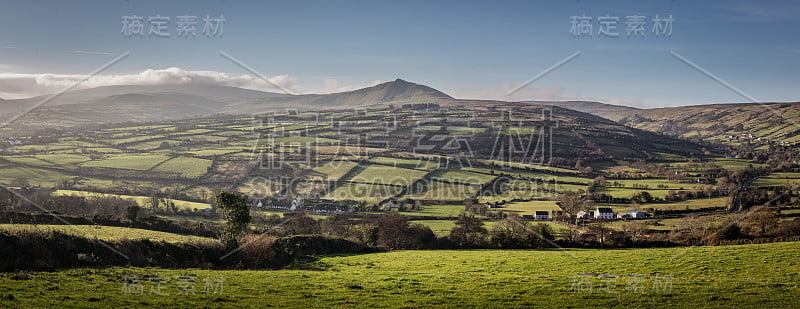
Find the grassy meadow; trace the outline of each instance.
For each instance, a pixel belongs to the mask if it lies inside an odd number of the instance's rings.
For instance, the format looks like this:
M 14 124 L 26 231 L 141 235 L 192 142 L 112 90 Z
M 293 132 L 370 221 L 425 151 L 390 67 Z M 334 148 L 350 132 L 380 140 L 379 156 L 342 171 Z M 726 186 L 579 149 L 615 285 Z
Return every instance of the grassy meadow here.
M 82 268 L 50 272 L 0 273 L 1 307 L 68 307 L 95 308 L 118 307 L 308 307 L 315 308 L 348 307 L 634 307 L 663 308 L 687 307 L 748 308 L 788 308 L 797 304 L 796 296 L 800 289 L 800 243 L 775 243 L 757 245 L 621 250 L 481 250 L 401 251 L 359 255 L 331 256 L 298 262 L 285 269 L 258 271 L 223 271 L 192 269 L 175 270 L 151 268 Z

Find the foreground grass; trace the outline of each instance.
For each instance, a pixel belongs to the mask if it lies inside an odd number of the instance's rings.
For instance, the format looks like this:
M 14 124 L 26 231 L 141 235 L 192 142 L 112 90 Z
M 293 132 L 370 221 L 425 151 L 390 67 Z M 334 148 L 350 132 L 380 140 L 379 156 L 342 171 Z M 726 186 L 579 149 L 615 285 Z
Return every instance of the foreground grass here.
M 163 241 L 175 243 L 179 242 L 202 241 L 214 241 L 214 239 L 204 237 L 178 234 L 142 229 L 124 227 L 89 225 L 47 225 L 25 224 L 0 224 L 0 230 L 15 231 L 32 231 L 45 232 L 56 231 L 89 238 L 95 238 L 104 241 L 112 241 L 131 240 L 148 239 L 154 241 Z
M 5 307 L 197 307 L 455 307 L 750 307 L 792 307 L 800 290 L 800 243 L 776 243 L 756 245 L 658 249 L 542 251 L 524 250 L 438 251 L 407 251 L 349 256 L 326 257 L 284 270 L 250 271 L 176 270 L 131 268 L 81 269 L 25 274 L 0 274 L 0 306 Z M 141 291 L 123 283 L 125 276 L 141 276 Z M 152 280 L 151 276 L 163 277 L 161 285 Z M 180 293 L 178 287 L 188 288 L 189 293 Z

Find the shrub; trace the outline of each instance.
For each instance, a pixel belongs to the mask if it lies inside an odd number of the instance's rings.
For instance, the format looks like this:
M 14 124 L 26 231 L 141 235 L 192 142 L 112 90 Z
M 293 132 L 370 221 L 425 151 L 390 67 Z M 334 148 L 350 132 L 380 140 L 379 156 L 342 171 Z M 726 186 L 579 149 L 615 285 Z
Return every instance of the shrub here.
M 31 270 L 47 270 L 83 266 L 111 266 L 164 267 L 168 268 L 187 267 L 218 267 L 223 265 L 219 258 L 227 251 L 217 242 L 213 241 L 182 243 L 155 242 L 147 240 L 125 240 L 117 242 L 100 242 L 83 237 L 56 231 L 40 231 L 18 230 L 18 231 L 0 231 L 0 245 L 3 249 L 0 253 L 0 271 Z
M 278 240 L 278 238 L 270 235 L 255 235 L 250 234 L 243 236 L 240 240 L 240 242 L 243 246 L 241 252 L 242 263 L 250 267 L 260 268 L 261 267 L 274 267 L 275 255 L 274 245 Z
M 239 239 L 244 233 L 251 219 L 247 203 L 247 197 L 243 194 L 222 191 L 216 194 L 216 205 L 221 209 L 226 221 L 225 228 L 221 236 L 222 241 L 229 250 L 239 246 Z
M 245 245 L 242 250 L 223 259 L 230 251 L 217 241 L 202 241 L 182 243 L 155 242 L 148 240 L 126 240 L 115 242 L 100 242 L 86 238 L 57 231 L 38 231 L 21 230 L 17 231 L 0 231 L 0 271 L 5 272 L 24 270 L 49 270 L 76 267 L 125 266 L 175 268 L 259 268 L 284 266 L 299 258 L 307 256 L 348 253 L 360 253 L 365 251 L 365 246 L 349 240 L 315 235 L 278 238 L 271 236 L 245 235 L 241 240 Z

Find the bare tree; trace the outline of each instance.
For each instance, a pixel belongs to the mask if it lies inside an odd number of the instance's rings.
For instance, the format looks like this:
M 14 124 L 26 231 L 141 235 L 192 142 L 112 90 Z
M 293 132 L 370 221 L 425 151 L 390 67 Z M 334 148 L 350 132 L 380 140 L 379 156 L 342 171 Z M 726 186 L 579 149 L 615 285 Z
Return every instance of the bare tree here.
M 592 207 L 593 203 L 582 191 L 578 190 L 579 191 L 565 191 L 559 198 L 558 205 L 560 205 L 563 210 L 576 218 L 576 225 L 578 221 L 577 213 L 583 211 L 588 211 Z
M 777 225 L 778 221 L 775 211 L 766 206 L 760 206 L 759 208 L 752 210 L 742 222 L 741 227 L 742 231 L 752 236 L 758 237 L 768 235 L 771 228 Z
M 483 221 L 473 215 L 461 214 L 456 221 L 456 226 L 451 229 L 450 236 L 456 242 L 463 247 L 468 248 L 472 246 L 480 245 L 483 243 L 488 232 L 484 226 Z

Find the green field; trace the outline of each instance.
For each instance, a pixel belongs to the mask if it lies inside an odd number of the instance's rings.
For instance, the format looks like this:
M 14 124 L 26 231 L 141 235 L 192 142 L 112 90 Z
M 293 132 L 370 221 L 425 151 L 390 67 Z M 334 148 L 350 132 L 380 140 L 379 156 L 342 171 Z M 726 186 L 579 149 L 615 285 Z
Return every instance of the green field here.
M 239 147 L 226 147 L 224 148 L 206 149 L 200 150 L 196 150 L 189 152 L 192 154 L 196 156 L 206 157 L 208 156 L 221 155 L 239 152 L 243 149 Z
M 350 181 L 371 183 L 384 184 L 390 184 L 404 186 L 409 186 L 427 174 L 426 170 L 424 171 L 380 165 L 368 165 L 365 169 L 350 179 Z
M 26 181 L 32 185 L 36 185 L 48 187 L 54 187 L 63 179 L 68 179 L 74 176 L 62 171 L 40 168 L 0 165 L 0 183 L 11 184 L 18 181 Z
M 57 231 L 92 239 L 96 238 L 103 241 L 112 241 L 129 240 L 148 239 L 154 241 L 177 242 L 208 241 L 217 241 L 213 239 L 204 237 L 183 235 L 157 231 L 124 227 L 89 225 L 46 225 L 24 224 L 0 224 L 0 230 L 4 230 L 17 231 L 21 230 L 26 231 L 39 231 L 44 232 Z
M 143 196 L 137 196 L 113 194 L 98 193 L 94 192 L 71 190 L 55 190 L 52 195 L 61 196 L 80 196 L 90 198 L 94 196 L 105 197 L 116 197 L 124 199 L 131 199 L 135 201 L 142 207 L 147 207 L 151 197 Z M 180 209 L 201 209 L 210 208 L 211 204 L 177 200 L 170 200 L 174 202 L 176 207 Z
M 358 162 L 341 160 L 336 160 L 334 161 L 328 161 L 323 164 L 312 169 L 308 177 L 312 179 L 318 179 L 334 181 L 339 179 L 352 169 L 358 165 Z
M 641 189 L 623 188 L 609 187 L 598 189 L 597 192 L 607 194 L 612 196 L 616 198 L 630 198 L 636 194 L 640 192 L 646 191 L 653 197 L 664 198 L 669 194 L 670 190 L 657 190 L 649 189 L 647 190 Z
M 513 212 L 519 215 L 534 215 L 536 211 L 547 211 L 549 216 L 551 215 L 551 211 L 556 210 L 561 210 L 561 208 L 557 205 L 555 201 L 527 201 L 525 202 L 515 202 L 503 205 L 503 207 L 498 209 L 508 212 Z
M 481 185 L 490 182 L 498 176 L 494 175 L 490 175 L 479 173 L 461 170 L 449 170 L 433 178 L 440 180 L 448 182 L 468 184 Z
M 512 176 L 519 177 L 525 177 L 535 179 L 541 179 L 548 182 L 561 183 L 578 183 L 587 185 L 593 181 L 593 179 L 589 178 L 573 176 L 569 175 L 557 174 L 553 174 L 531 171 L 520 171 L 516 170 L 508 171 L 501 171 L 500 172 L 506 173 Z
M 14 163 L 39 167 L 46 167 L 70 170 L 74 170 L 80 163 L 92 160 L 88 156 L 72 154 L 41 154 L 43 155 L 27 156 L 5 156 L 2 158 Z
M 371 162 L 401 167 L 410 168 L 429 170 L 433 170 L 439 167 L 438 162 L 424 160 L 410 159 L 406 159 L 386 157 L 374 157 L 369 159 L 370 163 Z
M 514 162 L 491 160 L 476 160 L 476 162 L 483 164 L 496 164 L 500 166 L 505 166 L 510 167 L 527 169 L 529 168 L 552 171 L 555 172 L 569 174 L 573 174 L 577 171 L 568 169 L 556 167 L 545 165 L 529 164 L 518 162 Z
M 607 183 L 609 184 L 615 182 L 621 183 L 624 187 L 631 188 L 635 185 L 642 186 L 647 186 L 648 189 L 660 189 L 659 184 L 663 188 L 678 190 L 690 190 L 698 184 L 694 183 L 682 183 L 674 181 L 670 181 L 667 179 L 638 179 L 636 180 L 608 180 Z
M 626 212 L 630 210 L 638 210 L 651 208 L 655 210 L 665 211 L 666 210 L 673 210 L 677 211 L 686 210 L 692 210 L 708 208 L 726 208 L 727 197 L 717 197 L 715 198 L 704 198 L 687 200 L 678 202 L 666 203 L 656 203 L 642 204 L 637 208 L 630 204 L 597 203 L 596 206 L 611 207 L 615 213 L 622 212 Z
M 443 183 L 434 181 L 429 183 L 426 191 L 405 196 L 402 198 L 408 198 L 428 200 L 455 201 L 463 201 L 463 200 L 475 197 L 480 191 L 480 187 L 476 186 L 459 185 Z
M 500 194 L 494 195 L 483 195 L 478 197 L 478 201 L 482 203 L 491 203 L 500 202 L 507 201 L 505 202 L 512 201 L 518 199 L 523 199 L 521 200 L 529 199 L 547 197 L 556 197 L 555 193 L 551 193 L 543 191 L 535 190 L 514 190 L 512 191 L 506 191 Z
M 561 307 L 626 307 L 675 308 L 704 307 L 729 308 L 788 308 L 797 305 L 796 296 L 800 291 L 800 243 L 776 243 L 759 245 L 625 250 L 537 250 L 405 251 L 360 255 L 324 257 L 309 264 L 299 264 L 288 269 L 259 271 L 179 270 L 136 268 L 73 269 L 54 272 L 34 272 L 23 276 L 13 273 L 0 274 L 0 285 L 3 291 L 0 306 L 7 307 L 190 307 L 294 307 L 317 308 L 344 307 Z M 131 276 L 157 276 L 165 278 L 160 284 L 146 279 L 132 285 L 122 281 Z M 195 293 L 179 293 L 178 285 L 192 289 Z M 151 294 L 153 286 L 163 295 Z
M 414 221 L 411 221 L 411 223 L 416 223 L 424 225 L 430 228 L 434 233 L 438 237 L 444 237 L 449 235 L 452 228 L 455 227 L 455 222 L 450 220 L 418 220 Z
M 400 214 L 412 216 L 426 216 L 449 217 L 456 217 L 465 210 L 465 205 L 423 205 L 421 210 L 399 212 Z
M 368 203 L 376 203 L 382 200 L 396 195 L 402 192 L 402 187 L 381 185 L 345 183 L 326 195 L 324 198 L 338 200 L 349 200 L 364 201 Z
M 170 158 L 162 155 L 121 155 L 119 156 L 113 156 L 100 160 L 90 161 L 81 165 L 83 166 L 92 167 L 112 168 L 119 169 L 140 170 L 140 171 L 152 169 L 156 165 Z
M 766 164 L 754 163 L 744 159 L 735 159 L 722 158 L 718 159 L 715 159 L 711 161 L 719 165 L 725 169 L 735 170 L 740 169 L 748 168 L 751 164 L 753 167 L 762 167 Z
M 198 158 L 186 157 L 177 157 L 168 160 L 160 164 L 151 170 L 153 172 L 161 172 L 180 175 L 183 178 L 196 178 L 206 174 L 208 169 L 212 165 L 212 160 Z
M 765 186 L 783 186 L 792 188 L 793 187 L 800 185 L 800 173 L 784 172 L 779 173 L 772 173 L 767 176 L 759 178 L 752 182 L 752 185 L 756 187 Z
M 705 208 L 720 207 L 726 207 L 726 203 L 727 197 L 720 197 L 716 198 L 709 198 L 695 199 L 672 203 L 660 204 L 647 204 L 647 207 L 650 207 L 661 210 L 672 210 L 695 209 Z

